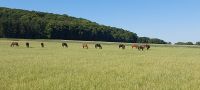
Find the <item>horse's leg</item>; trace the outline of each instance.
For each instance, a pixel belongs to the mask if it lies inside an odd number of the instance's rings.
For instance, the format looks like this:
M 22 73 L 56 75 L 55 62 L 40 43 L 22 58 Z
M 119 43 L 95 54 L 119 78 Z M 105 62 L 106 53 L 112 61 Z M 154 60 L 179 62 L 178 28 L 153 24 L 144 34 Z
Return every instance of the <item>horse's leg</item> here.
M 148 46 L 147 49 L 148 50 L 149 50 Z

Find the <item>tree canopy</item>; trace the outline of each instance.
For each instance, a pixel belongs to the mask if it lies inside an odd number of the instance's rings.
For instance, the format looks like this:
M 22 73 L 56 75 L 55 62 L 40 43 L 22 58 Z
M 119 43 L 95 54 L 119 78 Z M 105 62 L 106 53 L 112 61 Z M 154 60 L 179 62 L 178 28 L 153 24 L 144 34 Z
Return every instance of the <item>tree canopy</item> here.
M 62 15 L 49 13 L 40 12 L 36 11 L 32 11 L 16 9 L 12 9 L 8 8 L 0 7 L 0 37 L 5 38 L 17 38 L 38 39 L 56 39 L 77 40 L 82 40 L 101 41 L 122 42 L 129 42 L 133 43 L 137 42 L 146 43 L 147 41 L 151 43 L 161 43 L 163 44 L 162 40 L 158 39 L 156 40 L 152 39 L 146 41 L 141 38 L 138 37 L 137 34 L 123 29 L 109 26 L 101 25 L 95 22 L 90 21 L 82 18 L 78 18 L 66 15 L 66 14 Z
M 169 44 L 163 40 L 156 38 L 143 37 L 139 37 L 137 40 L 138 43 L 147 43 L 160 44 Z
M 194 45 L 193 42 L 178 42 L 176 43 L 174 44 L 176 45 Z

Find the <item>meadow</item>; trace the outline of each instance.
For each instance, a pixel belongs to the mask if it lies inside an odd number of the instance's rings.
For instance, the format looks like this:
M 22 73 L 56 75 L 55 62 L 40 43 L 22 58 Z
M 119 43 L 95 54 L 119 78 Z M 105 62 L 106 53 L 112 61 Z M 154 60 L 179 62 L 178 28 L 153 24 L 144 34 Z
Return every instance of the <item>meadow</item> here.
M 153 47 L 148 51 L 139 51 L 136 49 L 132 49 L 131 46 L 127 46 L 125 50 L 119 49 L 117 43 L 106 44 L 102 44 L 103 48 L 102 50 L 94 48 L 94 42 L 89 44 L 89 49 L 82 49 L 81 42 L 67 42 L 70 48 L 65 48 L 61 47 L 61 41 L 46 40 L 20 40 L 20 47 L 10 47 L 11 40 L 1 39 L 0 42 L 0 90 L 200 90 L 200 48 L 176 47 Z M 31 48 L 25 48 L 25 41 L 29 41 Z M 45 48 L 40 48 L 40 42 L 44 42 L 46 46 Z

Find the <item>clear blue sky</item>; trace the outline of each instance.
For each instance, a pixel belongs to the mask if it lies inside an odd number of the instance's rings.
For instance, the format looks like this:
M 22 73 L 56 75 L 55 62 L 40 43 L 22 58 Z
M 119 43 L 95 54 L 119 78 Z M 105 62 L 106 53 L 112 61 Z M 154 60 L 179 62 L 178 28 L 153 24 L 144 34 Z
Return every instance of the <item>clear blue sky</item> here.
M 164 40 L 173 42 L 182 41 L 186 42 L 187 41 L 194 41 L 192 42 L 200 41 L 200 0 L 0 0 L 0 7 L 5 7 L 22 9 L 48 12 L 62 14 L 67 14 L 71 16 L 80 17 L 88 19 L 96 22 L 102 24 L 116 27 L 125 29 L 136 33 L 140 36 L 145 36 L 153 38 L 160 38 Z

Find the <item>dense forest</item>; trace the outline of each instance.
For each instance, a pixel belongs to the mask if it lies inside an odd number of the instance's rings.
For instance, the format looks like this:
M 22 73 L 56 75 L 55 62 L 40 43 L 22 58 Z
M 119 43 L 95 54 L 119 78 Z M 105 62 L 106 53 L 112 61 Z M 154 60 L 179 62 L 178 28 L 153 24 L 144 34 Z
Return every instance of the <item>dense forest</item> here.
M 162 40 L 158 39 L 153 39 L 147 38 L 148 40 L 147 41 L 143 41 L 143 37 L 138 37 L 136 33 L 130 32 L 130 31 L 119 28 L 102 25 L 99 24 L 82 18 L 78 18 L 66 15 L 63 15 L 48 13 L 34 11 L 30 11 L 17 9 L 13 9 L 2 7 L 0 7 L 0 37 L 3 38 L 16 38 L 37 39 L 55 39 L 76 40 L 81 40 L 100 41 L 121 42 L 129 42 L 133 43 L 137 42 L 144 43 L 151 43 L 166 44 L 166 42 Z

